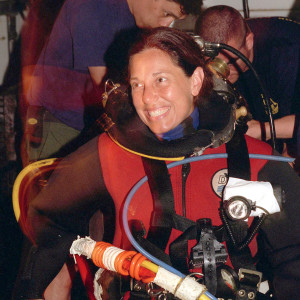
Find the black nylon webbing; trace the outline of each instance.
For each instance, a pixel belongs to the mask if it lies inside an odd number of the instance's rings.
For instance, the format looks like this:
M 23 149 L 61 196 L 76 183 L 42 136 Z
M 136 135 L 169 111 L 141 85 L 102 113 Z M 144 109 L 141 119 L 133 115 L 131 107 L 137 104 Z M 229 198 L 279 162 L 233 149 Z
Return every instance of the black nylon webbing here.
M 197 226 L 195 225 L 187 229 L 187 230 L 171 243 L 169 248 L 171 261 L 173 266 L 177 269 L 181 271 L 182 273 L 187 274 L 189 273 L 189 270 L 187 262 L 188 250 L 188 240 L 192 240 L 197 238 Z
M 228 176 L 231 177 L 240 178 L 246 180 L 251 180 L 250 162 L 249 157 L 248 149 L 244 135 L 244 134 L 237 129 L 234 134 L 232 138 L 229 142 L 225 144 L 228 156 L 227 160 L 228 170 Z
M 248 149 L 245 138 L 244 134 L 237 129 L 234 134 L 233 138 L 226 144 L 226 149 L 228 156 L 227 160 L 228 170 L 228 176 L 231 177 L 240 178 L 246 180 L 251 180 L 251 173 L 249 156 Z M 229 239 L 226 243 L 230 258 L 233 265 L 237 271 L 240 267 L 254 269 L 254 261 L 252 257 L 251 252 L 248 246 L 240 251 L 236 251 L 234 246 Z M 248 224 L 243 221 L 234 221 L 228 220 L 231 226 L 235 239 L 238 244 L 244 241 L 247 235 L 248 231 Z
M 164 251 L 166 247 L 172 230 L 173 223 L 170 219 L 171 215 L 175 214 L 174 197 L 170 177 L 165 161 L 160 161 L 146 158 L 142 158 L 143 163 L 146 174 L 148 178 L 148 182 L 151 192 L 153 200 L 154 206 L 154 210 L 151 217 L 151 225 L 147 236 L 147 240 Z
M 148 182 L 153 199 L 154 207 L 151 217 L 151 222 L 149 231 L 146 239 L 141 235 L 137 235 L 136 238 L 139 244 L 150 253 L 166 263 L 172 265 L 169 256 L 164 252 L 168 243 L 172 228 L 179 230 L 183 232 L 188 228 L 196 224 L 195 222 L 177 214 L 176 215 L 174 204 L 174 198 L 172 186 L 169 173 L 165 162 L 146 158 L 142 158 L 145 171 L 148 178 Z

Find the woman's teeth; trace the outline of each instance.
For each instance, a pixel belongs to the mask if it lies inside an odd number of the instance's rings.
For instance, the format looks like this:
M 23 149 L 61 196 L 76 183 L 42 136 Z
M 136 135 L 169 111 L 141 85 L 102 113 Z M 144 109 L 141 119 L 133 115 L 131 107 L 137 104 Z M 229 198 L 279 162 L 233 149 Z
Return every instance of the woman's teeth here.
M 150 117 L 156 117 L 162 115 L 168 111 L 170 109 L 168 108 L 159 108 L 159 109 L 148 111 Z

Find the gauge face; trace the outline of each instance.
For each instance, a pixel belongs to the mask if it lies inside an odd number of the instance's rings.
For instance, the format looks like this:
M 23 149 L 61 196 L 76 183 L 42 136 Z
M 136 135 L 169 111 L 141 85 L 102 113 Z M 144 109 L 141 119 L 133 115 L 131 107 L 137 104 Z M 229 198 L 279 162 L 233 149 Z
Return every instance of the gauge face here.
M 227 286 L 232 290 L 236 290 L 237 288 L 233 275 L 227 270 L 225 269 L 221 269 L 221 274 L 222 278 Z
M 248 209 L 245 203 L 241 201 L 237 200 L 229 204 L 228 208 L 228 212 L 233 219 L 243 219 L 247 217 L 248 215 Z
M 234 220 L 243 220 L 249 217 L 249 216 L 251 212 L 251 206 L 249 202 L 246 198 L 239 196 L 235 196 L 226 201 L 225 207 L 227 216 L 231 219 Z

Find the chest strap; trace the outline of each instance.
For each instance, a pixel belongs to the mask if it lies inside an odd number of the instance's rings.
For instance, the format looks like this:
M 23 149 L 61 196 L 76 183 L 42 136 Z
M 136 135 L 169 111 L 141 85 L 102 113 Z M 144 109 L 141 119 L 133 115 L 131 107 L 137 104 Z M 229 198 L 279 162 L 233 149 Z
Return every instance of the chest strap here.
M 246 180 L 251 180 L 251 173 L 249 156 L 248 149 L 245 138 L 243 132 L 241 132 L 239 126 L 235 132 L 233 137 L 226 145 L 226 151 L 228 155 L 227 161 L 228 169 L 228 176 L 231 177 L 240 178 Z M 250 269 L 254 269 L 254 261 L 252 257 L 251 252 L 248 246 L 243 247 L 243 249 L 237 249 L 230 238 L 226 243 L 230 258 L 233 265 L 236 270 L 240 269 L 241 267 Z M 248 230 L 248 226 L 247 222 L 239 220 L 240 221 L 232 221 L 227 219 L 228 225 L 229 225 L 235 240 L 236 244 L 241 244 L 247 238 Z
M 176 214 L 174 204 L 174 198 L 172 186 L 169 173 L 165 161 L 160 161 L 142 157 L 143 164 L 148 181 L 152 196 L 154 208 L 151 215 L 150 227 L 145 240 L 144 236 L 144 232 L 140 230 L 133 230 L 133 234 L 140 245 L 146 250 L 166 263 L 172 265 L 170 258 L 165 252 L 165 250 L 169 240 L 171 232 L 173 228 L 183 232 L 188 228 L 196 224 L 195 222 L 180 215 Z

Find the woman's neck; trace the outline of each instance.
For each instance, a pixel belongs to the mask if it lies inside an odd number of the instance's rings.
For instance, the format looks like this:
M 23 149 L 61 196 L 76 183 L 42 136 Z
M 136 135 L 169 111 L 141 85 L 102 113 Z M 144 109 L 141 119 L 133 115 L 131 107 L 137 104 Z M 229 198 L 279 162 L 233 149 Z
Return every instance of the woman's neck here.
M 183 137 L 196 131 L 198 127 L 199 123 L 199 112 L 197 108 L 195 106 L 195 108 L 189 117 L 187 118 L 181 123 L 178 126 L 166 133 L 161 134 L 157 136 L 160 140 L 169 140 L 167 141 L 178 139 Z

